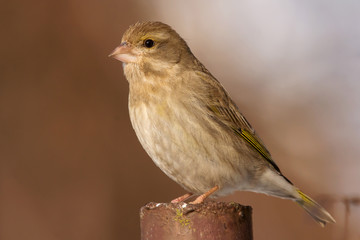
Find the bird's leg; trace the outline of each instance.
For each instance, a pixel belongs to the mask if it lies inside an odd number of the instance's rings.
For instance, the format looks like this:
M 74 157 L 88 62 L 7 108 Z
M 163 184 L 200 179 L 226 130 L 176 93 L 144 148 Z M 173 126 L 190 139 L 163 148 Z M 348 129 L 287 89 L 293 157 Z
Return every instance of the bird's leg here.
M 172 200 L 171 203 L 178 203 L 183 201 L 187 199 L 193 195 L 192 193 L 187 193 L 179 197 Z
M 216 186 L 212 188 L 207 192 L 201 195 L 194 200 L 195 201 L 190 202 L 190 204 L 197 204 L 201 203 L 208 197 L 220 188 L 216 185 Z

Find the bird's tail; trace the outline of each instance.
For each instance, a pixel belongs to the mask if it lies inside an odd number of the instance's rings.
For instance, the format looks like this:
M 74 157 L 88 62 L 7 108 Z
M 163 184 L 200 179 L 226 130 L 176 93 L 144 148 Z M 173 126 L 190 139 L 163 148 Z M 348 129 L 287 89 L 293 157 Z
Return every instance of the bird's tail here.
M 310 214 L 314 219 L 316 221 L 323 227 L 328 223 L 335 223 L 335 219 L 321 206 L 320 205 L 298 189 L 297 190 L 297 191 L 300 196 L 301 197 L 295 200 L 300 206 L 306 210 L 306 212 Z

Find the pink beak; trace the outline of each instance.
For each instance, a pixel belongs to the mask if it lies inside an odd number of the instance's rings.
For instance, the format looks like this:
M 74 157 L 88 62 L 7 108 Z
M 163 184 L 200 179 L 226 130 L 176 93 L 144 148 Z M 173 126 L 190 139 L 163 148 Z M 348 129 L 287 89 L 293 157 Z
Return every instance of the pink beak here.
M 137 58 L 138 55 L 130 45 L 126 42 L 122 42 L 109 56 L 110 57 L 112 57 L 120 61 L 125 63 L 129 63 L 136 62 Z

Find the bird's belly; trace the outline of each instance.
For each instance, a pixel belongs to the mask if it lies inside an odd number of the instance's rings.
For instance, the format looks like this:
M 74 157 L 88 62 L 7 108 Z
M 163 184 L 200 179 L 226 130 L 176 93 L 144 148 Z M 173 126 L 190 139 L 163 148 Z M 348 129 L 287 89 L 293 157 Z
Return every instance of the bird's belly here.
M 236 190 L 247 189 L 249 184 L 248 171 L 243 163 L 248 156 L 240 151 L 238 146 L 229 139 L 226 138 L 226 134 L 214 123 L 205 119 L 201 122 L 198 117 L 186 112 L 186 110 L 174 112 L 168 109 L 164 109 L 158 105 L 144 104 L 140 104 L 135 107 L 130 107 L 130 116 L 133 127 L 140 142 L 148 154 L 159 168 L 175 181 L 188 191 L 199 194 L 207 191 L 216 185 L 220 186 L 220 190 L 214 195 L 224 195 Z

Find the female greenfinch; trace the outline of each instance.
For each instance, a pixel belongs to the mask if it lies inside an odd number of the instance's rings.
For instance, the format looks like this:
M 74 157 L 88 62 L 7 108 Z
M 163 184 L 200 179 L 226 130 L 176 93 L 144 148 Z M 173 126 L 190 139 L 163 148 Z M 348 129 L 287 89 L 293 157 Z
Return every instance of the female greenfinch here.
M 194 194 L 199 196 L 191 203 L 195 204 L 200 203 L 209 196 L 222 196 L 237 190 L 258 192 L 269 195 L 293 200 L 301 206 L 319 223 L 323 226 L 329 222 L 335 222 L 332 216 L 322 207 L 292 184 L 281 172 L 263 143 L 249 123 L 240 112 L 238 108 L 219 81 L 208 71 L 192 53 L 186 42 L 169 26 L 160 22 L 143 22 L 132 25 L 124 34 L 120 45 L 109 55 L 123 62 L 124 73 L 129 83 L 129 112 L 132 125 L 141 144 L 148 154 L 159 168 L 168 176 L 189 192 L 171 202 L 180 202 Z

